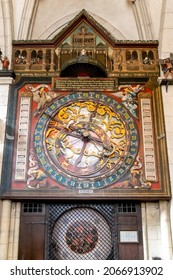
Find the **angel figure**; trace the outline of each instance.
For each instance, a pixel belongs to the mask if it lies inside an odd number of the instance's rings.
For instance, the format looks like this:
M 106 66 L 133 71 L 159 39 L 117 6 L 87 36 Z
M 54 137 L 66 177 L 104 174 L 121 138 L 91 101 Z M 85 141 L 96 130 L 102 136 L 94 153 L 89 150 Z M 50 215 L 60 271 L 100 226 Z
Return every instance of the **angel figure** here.
M 37 104 L 37 107 L 35 111 L 33 113 L 34 116 L 36 116 L 41 113 L 42 109 L 46 106 L 46 104 L 51 102 L 57 96 L 56 92 L 52 91 L 50 87 L 47 85 L 43 84 L 36 87 L 31 86 L 33 85 L 28 85 L 27 84 L 26 89 L 32 92 L 33 96 L 33 102 L 34 100 Z
M 44 87 L 43 87 L 38 91 L 33 92 L 33 99 L 36 103 L 37 101 L 37 108 L 34 112 L 33 115 L 34 113 L 34 117 L 35 116 L 40 113 L 41 109 L 43 109 L 45 105 L 47 100 L 46 99 L 46 93 L 44 89 Z
M 116 94 L 120 94 L 120 96 L 122 100 L 122 104 L 130 111 L 133 116 L 137 118 L 137 106 L 138 108 L 137 101 L 137 94 L 145 87 L 138 85 L 135 87 L 133 87 L 129 85 L 124 85 L 126 86 L 120 86 L 119 88 L 120 92 Z

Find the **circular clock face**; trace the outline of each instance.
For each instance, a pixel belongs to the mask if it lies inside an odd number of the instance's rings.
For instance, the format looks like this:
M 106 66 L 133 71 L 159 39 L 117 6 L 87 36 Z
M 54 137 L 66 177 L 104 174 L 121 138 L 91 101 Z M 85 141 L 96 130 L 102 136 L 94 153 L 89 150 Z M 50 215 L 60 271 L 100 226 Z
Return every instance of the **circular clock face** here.
M 136 123 L 126 108 L 114 99 L 101 93 L 75 93 L 63 96 L 58 99 L 51 105 L 47 108 L 38 121 L 35 129 L 34 138 L 35 146 L 38 159 L 46 173 L 55 181 L 67 187 L 74 188 L 102 188 L 118 181 L 121 177 L 125 175 L 132 165 L 136 157 L 138 150 L 138 135 Z
M 98 212 L 92 209 L 88 208 L 78 208 L 67 211 L 63 214 L 57 221 L 54 226 L 52 233 L 52 238 L 55 244 L 55 254 L 57 259 L 93 259 L 97 260 L 102 259 L 106 259 L 108 258 L 112 248 L 112 242 L 111 233 L 109 225 L 104 217 Z

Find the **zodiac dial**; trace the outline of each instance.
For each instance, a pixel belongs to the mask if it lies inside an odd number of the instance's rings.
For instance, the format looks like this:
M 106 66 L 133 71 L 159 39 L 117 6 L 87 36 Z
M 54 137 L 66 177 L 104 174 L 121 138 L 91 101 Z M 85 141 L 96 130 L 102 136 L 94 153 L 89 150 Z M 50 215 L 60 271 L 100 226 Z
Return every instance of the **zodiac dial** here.
M 47 108 L 40 118 L 36 126 L 35 133 L 35 145 L 38 158 L 45 171 L 57 182 L 69 187 L 82 188 L 100 188 L 116 182 L 124 175 L 133 163 L 138 150 L 137 139 L 138 136 L 136 124 L 125 107 L 113 99 L 100 93 L 74 93 L 57 99 L 49 108 Z

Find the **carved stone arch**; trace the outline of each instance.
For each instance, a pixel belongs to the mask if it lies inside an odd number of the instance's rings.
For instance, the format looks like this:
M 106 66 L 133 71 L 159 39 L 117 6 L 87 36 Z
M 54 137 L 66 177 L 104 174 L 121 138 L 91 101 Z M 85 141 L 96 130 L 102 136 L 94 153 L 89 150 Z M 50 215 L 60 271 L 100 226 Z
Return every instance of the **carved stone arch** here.
M 153 28 L 151 24 L 151 18 L 148 6 L 147 5 L 146 0 L 134 0 L 136 1 L 131 1 L 131 3 L 133 10 L 134 15 L 137 27 L 139 38 L 139 39 L 144 40 L 152 40 L 153 38 Z
M 38 36 L 38 39 L 53 39 L 56 35 L 58 33 L 62 30 L 62 28 L 66 26 L 80 11 L 76 11 L 78 12 L 71 13 L 59 19 L 58 19 L 51 25 L 42 33 Z M 107 21 L 104 19 L 95 14 L 94 14 L 89 11 L 87 11 L 93 18 L 108 30 L 109 30 L 114 37 L 119 40 L 124 40 L 126 39 L 124 35 L 117 29 Z
M 36 13 L 39 1 L 37 0 L 25 0 L 25 1 L 22 13 L 21 22 L 19 28 L 19 30 L 17 38 L 19 40 L 26 40 L 31 38 L 31 35 Z
M 9 43 L 12 41 L 13 36 L 14 32 L 13 27 L 13 15 L 12 11 L 13 11 L 12 1 L 10 0 L 1 0 L 0 3 L 0 10 L 2 10 L 2 23 L 0 29 L 2 35 L 1 36 L 1 48 L 3 55 L 6 55 L 10 61 L 11 58 L 11 47 Z

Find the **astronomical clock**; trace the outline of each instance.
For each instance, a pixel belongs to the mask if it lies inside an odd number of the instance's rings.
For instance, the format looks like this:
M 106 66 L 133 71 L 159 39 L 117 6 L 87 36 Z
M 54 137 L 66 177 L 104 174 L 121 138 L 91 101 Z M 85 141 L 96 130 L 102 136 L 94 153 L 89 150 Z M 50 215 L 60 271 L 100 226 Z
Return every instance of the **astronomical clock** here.
M 139 146 L 137 125 L 125 107 L 112 98 L 102 93 L 78 92 L 59 97 L 53 104 L 48 107 L 40 117 L 35 128 L 34 135 L 34 144 L 37 158 L 43 169 L 55 182 L 69 188 L 79 189 L 98 189 L 107 187 L 119 181 L 128 171 L 134 162 L 138 152 Z
M 46 82 L 38 84 L 26 84 L 17 91 L 17 106 L 15 122 L 15 138 L 13 142 L 13 159 L 11 163 L 13 172 L 9 182 L 10 187 L 4 191 L 4 195 L 15 195 L 23 197 L 26 193 L 29 197 L 35 195 L 41 198 L 69 198 L 73 197 L 96 198 L 122 198 L 131 197 L 142 198 L 146 196 L 158 197 L 166 192 L 161 188 L 158 162 L 160 156 L 156 141 L 157 127 L 153 120 L 155 111 L 152 92 L 142 85 L 129 85 L 121 86 L 115 91 L 59 91 Z M 8 142 L 10 137 L 7 132 Z

